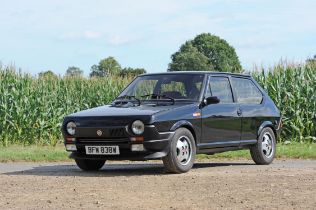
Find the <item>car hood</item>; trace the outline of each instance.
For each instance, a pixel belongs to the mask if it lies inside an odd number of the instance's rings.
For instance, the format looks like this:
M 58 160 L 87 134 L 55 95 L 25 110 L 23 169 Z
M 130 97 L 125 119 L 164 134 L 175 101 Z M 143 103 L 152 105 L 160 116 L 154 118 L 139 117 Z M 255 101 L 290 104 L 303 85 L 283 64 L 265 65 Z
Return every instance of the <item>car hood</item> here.
M 110 117 L 117 116 L 137 116 L 152 115 L 158 112 L 167 110 L 179 107 L 179 105 L 165 106 L 152 106 L 144 105 L 132 107 L 117 107 L 109 105 L 104 105 L 106 106 L 102 106 L 82 111 L 69 115 L 69 117 L 99 117 L 106 116 Z
M 175 103 L 177 104 L 164 106 L 162 105 L 158 106 L 146 105 L 146 104 L 138 106 L 128 107 L 124 107 L 108 105 L 98 107 L 90 109 L 77 112 L 67 116 L 64 118 L 63 127 L 68 121 L 73 121 L 78 122 L 82 126 L 100 126 L 104 124 L 115 126 L 125 125 L 130 123 L 136 120 L 142 120 L 146 124 L 152 124 L 155 119 L 155 114 L 161 113 L 170 112 L 171 110 L 179 108 L 189 104 L 187 103 Z

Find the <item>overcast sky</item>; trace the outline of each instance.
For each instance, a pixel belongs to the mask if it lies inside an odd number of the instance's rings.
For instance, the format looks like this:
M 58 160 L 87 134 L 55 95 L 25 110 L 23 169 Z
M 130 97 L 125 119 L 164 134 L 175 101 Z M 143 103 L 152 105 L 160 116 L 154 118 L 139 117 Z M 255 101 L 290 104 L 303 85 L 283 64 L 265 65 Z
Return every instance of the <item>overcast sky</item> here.
M 200 33 L 207 32 L 217 35 L 226 40 L 235 48 L 244 69 L 250 70 L 254 64 L 268 66 L 278 62 L 281 58 L 298 61 L 302 61 L 316 53 L 316 0 L 293 1 L 289 0 L 225 0 L 161 0 L 157 1 L 141 0 L 110 0 L 106 1 L 96 0 L 88 0 L 84 1 L 76 0 L 11 0 L 9 1 L 1 1 L 0 12 L 0 62 L 5 65 L 12 64 L 23 69 L 24 71 L 36 74 L 41 71 L 50 69 L 59 74 L 64 74 L 68 66 L 77 66 L 84 70 L 86 75 L 90 72 L 91 65 L 96 64 L 99 60 L 108 56 L 114 56 L 123 67 L 143 67 L 149 72 L 166 71 L 170 59 L 170 55 L 179 49 L 180 45 Z

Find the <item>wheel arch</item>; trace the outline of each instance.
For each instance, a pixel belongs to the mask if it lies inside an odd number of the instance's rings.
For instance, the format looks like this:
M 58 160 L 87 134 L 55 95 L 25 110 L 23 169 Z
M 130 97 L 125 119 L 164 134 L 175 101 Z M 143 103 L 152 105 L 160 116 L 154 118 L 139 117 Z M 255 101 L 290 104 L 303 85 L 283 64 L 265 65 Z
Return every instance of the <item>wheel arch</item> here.
M 278 137 L 275 126 L 274 125 L 271 121 L 264 121 L 259 127 L 257 135 L 258 138 L 260 135 L 260 134 L 264 128 L 268 127 L 271 128 L 274 134 L 276 139 L 278 138 Z
M 197 139 L 195 131 L 193 127 L 192 123 L 188 122 L 190 121 L 184 120 L 180 120 L 182 121 L 179 121 L 174 124 L 173 125 L 170 130 L 171 131 L 175 131 L 177 129 L 183 127 L 181 128 L 185 128 L 189 130 L 192 134 L 194 138 L 195 144 L 197 144 Z

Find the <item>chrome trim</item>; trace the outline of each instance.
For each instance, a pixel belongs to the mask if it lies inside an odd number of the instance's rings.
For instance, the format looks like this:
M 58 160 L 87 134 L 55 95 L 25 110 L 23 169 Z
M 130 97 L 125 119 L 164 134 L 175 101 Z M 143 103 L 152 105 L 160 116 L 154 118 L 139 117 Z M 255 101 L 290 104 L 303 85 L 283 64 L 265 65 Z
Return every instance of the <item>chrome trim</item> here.
M 146 142 L 152 143 L 166 141 L 170 140 L 168 139 L 160 139 L 158 140 L 154 140 L 144 141 L 144 143 L 148 143 Z
M 145 125 L 145 127 L 155 127 L 155 125 Z
M 159 134 L 174 134 L 176 132 L 172 131 L 168 131 L 170 132 L 159 132 Z

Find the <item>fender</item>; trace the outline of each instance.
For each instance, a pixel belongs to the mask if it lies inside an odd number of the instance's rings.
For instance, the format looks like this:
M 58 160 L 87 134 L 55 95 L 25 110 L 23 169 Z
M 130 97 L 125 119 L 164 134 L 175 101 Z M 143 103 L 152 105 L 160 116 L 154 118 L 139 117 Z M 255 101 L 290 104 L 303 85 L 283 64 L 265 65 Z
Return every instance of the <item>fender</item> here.
M 179 128 L 182 127 L 184 127 L 188 129 L 192 134 L 195 140 L 196 144 L 200 141 L 198 136 L 196 134 L 196 129 L 195 131 L 194 127 L 191 122 L 190 122 L 186 120 L 181 120 L 177 122 L 170 128 L 170 131 L 174 131 Z
M 274 134 L 275 132 L 275 128 L 274 124 L 270 121 L 264 121 L 259 127 L 258 131 L 257 136 L 259 136 L 261 132 L 263 129 L 263 128 L 268 127 L 269 127 L 273 128 Z
M 188 127 L 194 131 L 193 126 L 189 121 L 185 120 L 183 120 L 176 122 L 170 129 L 170 131 L 174 131 L 179 128 L 182 127 Z

